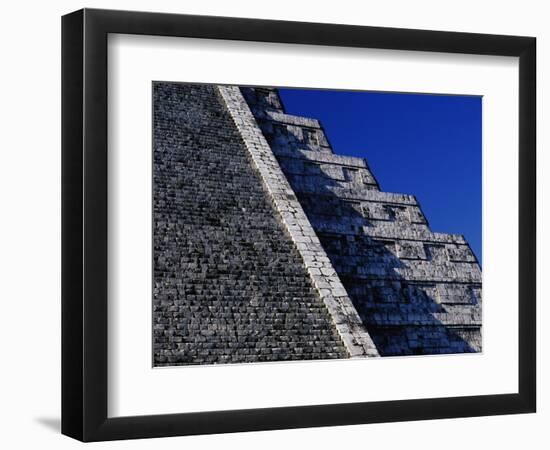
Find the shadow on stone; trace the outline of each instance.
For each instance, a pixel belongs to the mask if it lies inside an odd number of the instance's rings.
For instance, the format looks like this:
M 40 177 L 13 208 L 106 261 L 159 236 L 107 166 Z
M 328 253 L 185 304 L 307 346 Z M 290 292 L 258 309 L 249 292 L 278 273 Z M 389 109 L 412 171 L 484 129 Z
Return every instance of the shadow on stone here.
M 476 313 L 471 307 L 477 303 L 477 298 L 468 286 L 453 287 L 453 282 L 437 281 L 427 273 L 412 277 L 414 281 L 405 279 L 401 274 L 418 270 L 412 264 L 443 273 L 451 280 L 444 262 L 446 252 L 444 244 L 407 241 L 406 236 L 400 240 L 398 228 L 389 223 L 391 239 L 374 237 L 381 220 L 407 226 L 406 207 L 395 202 L 381 200 L 367 191 L 382 194 L 368 167 L 353 167 L 350 160 L 334 154 L 320 123 L 313 119 L 287 115 L 275 89 L 265 88 L 240 88 L 292 188 L 381 355 L 385 356 L 479 352 L 470 342 L 480 342 L 479 326 L 471 320 Z M 379 215 L 382 209 L 385 219 L 378 218 L 376 226 L 367 219 L 372 215 L 362 210 L 365 204 Z M 427 228 L 422 214 L 417 223 Z M 460 291 L 458 295 L 449 293 L 454 289 Z M 363 200 L 364 195 L 374 200 Z
M 446 306 L 438 301 L 435 283 L 416 283 L 407 281 L 400 275 L 399 270 L 407 267 L 407 261 L 396 256 L 395 241 L 387 239 L 376 239 L 365 234 L 364 227 L 372 226 L 360 211 L 360 203 L 346 200 L 334 194 L 333 189 L 338 187 L 334 180 L 326 177 L 323 181 L 323 189 L 313 195 L 297 195 L 308 218 L 313 225 L 321 242 L 376 346 L 381 356 L 387 356 L 476 352 L 473 347 L 449 326 L 437 319 L 436 314 L 446 314 Z M 342 233 L 322 232 L 323 229 L 333 229 L 341 227 Z M 291 185 L 293 176 L 287 176 Z

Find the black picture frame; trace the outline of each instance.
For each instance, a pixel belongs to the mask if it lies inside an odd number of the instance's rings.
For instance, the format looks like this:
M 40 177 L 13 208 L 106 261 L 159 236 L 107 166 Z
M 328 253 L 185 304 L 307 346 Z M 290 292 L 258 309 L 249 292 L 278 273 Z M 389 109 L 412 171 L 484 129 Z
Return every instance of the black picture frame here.
M 536 117 L 536 38 L 530 37 L 462 33 L 234 18 L 84 9 L 62 17 L 62 433 L 83 441 L 91 441 L 341 425 L 535 412 L 536 406 Z M 271 408 L 107 418 L 107 192 L 107 37 L 109 33 L 202 38 L 232 40 L 490 55 L 519 56 L 519 272 L 519 384 L 517 393 L 328 405 L 295 406 Z

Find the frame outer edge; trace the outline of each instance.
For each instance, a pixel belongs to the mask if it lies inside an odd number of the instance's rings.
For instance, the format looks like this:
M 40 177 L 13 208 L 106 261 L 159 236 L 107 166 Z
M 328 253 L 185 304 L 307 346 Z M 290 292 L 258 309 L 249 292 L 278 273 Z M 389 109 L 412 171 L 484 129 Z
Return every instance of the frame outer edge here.
M 107 217 L 108 205 L 107 122 L 107 99 L 107 40 L 108 34 L 101 17 L 93 10 L 83 9 L 83 87 L 83 213 L 84 217 L 83 228 L 83 293 L 84 297 L 83 312 L 83 412 L 83 441 L 98 440 L 100 427 L 108 421 L 108 247 L 108 228 Z
M 83 436 L 83 415 L 84 411 L 83 392 L 83 299 L 83 258 L 82 233 L 84 221 L 83 214 L 83 180 L 82 176 L 83 160 L 83 59 L 83 10 L 62 17 L 62 198 L 62 359 L 62 369 L 61 430 L 63 434 L 81 440 Z
M 519 262 L 520 268 L 518 293 L 519 303 L 519 391 L 523 401 L 526 412 L 536 412 L 536 324 L 537 275 L 536 270 L 536 198 L 537 194 L 536 181 L 536 38 L 532 38 L 527 41 L 519 59 L 519 87 L 520 91 L 519 108 L 519 228 Z

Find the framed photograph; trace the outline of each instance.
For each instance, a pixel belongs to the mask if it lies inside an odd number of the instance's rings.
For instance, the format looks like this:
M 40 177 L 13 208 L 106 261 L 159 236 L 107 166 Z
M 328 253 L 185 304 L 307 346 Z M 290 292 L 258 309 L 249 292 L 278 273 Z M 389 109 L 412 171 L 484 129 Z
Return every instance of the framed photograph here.
M 535 234 L 536 39 L 523 37 L 231 18 L 84 9 L 62 17 L 62 433 L 83 441 L 94 441 L 536 412 Z

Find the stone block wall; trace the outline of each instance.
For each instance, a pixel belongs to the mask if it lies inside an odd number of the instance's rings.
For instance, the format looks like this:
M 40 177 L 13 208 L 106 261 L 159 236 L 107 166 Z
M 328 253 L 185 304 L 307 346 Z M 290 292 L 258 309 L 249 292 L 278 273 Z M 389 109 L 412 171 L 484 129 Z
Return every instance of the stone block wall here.
M 346 290 L 364 323 L 381 356 L 474 352 L 481 351 L 481 269 L 463 236 L 432 232 L 415 197 L 411 195 L 382 192 L 365 159 L 335 155 L 321 125 L 316 119 L 287 115 L 276 90 L 265 88 L 240 88 L 262 131 Z
M 325 305 L 340 337 L 343 342 L 350 357 L 380 356 L 357 311 L 349 297 L 297 198 L 292 189 L 238 87 L 234 86 L 217 86 L 222 98 L 240 134 L 253 162 L 280 218 L 302 258 L 302 262 Z
M 153 210 L 154 250 L 153 341 L 155 366 L 338 358 L 349 357 L 348 352 L 321 297 L 304 265 L 303 259 L 285 228 L 216 86 L 158 82 L 153 84 L 154 126 L 153 172 L 154 200 Z

